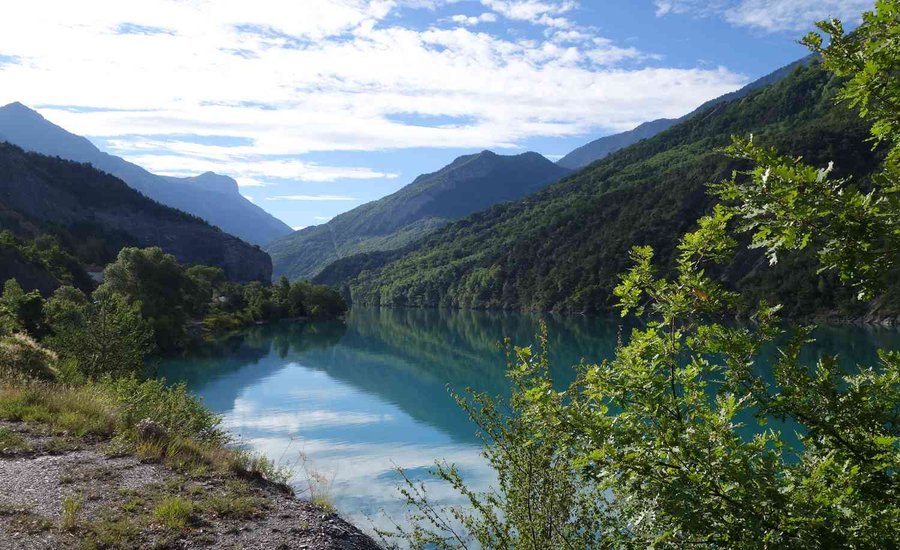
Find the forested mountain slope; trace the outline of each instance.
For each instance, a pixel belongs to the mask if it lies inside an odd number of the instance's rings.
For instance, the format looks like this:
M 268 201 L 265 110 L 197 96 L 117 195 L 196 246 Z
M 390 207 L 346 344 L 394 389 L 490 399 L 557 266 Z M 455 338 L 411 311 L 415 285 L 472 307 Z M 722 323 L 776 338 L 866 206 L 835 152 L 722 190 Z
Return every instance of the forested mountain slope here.
M 487 150 L 477 154 L 464 156 L 436 172 L 422 175 L 397 192 L 344 213 L 325 224 L 303 229 L 266 247 L 273 259 L 276 276 L 285 275 L 292 279 L 312 277 L 331 262 L 357 253 L 397 249 L 423 237 L 446 223 L 498 203 L 524 197 L 558 180 L 571 171 L 556 165 L 539 154 L 531 152 L 513 156 L 500 156 Z
M 791 74 L 797 67 L 808 65 L 816 56 L 810 55 L 777 70 L 735 91 L 716 98 L 705 103 L 690 113 L 676 119 L 659 119 L 643 123 L 632 130 L 600 138 L 574 150 L 558 161 L 558 165 L 575 170 L 583 168 L 598 160 L 602 159 L 615 152 L 640 141 L 654 136 L 681 122 L 685 121 L 698 114 L 708 111 L 710 107 L 738 99 L 743 97 L 758 89 L 777 83 Z
M 815 64 L 800 69 L 779 83 L 713 108 L 656 136 L 618 152 L 524 200 L 498 206 L 457 221 L 399 252 L 351 257 L 328 267 L 317 280 L 344 285 L 356 304 L 423 307 L 428 306 L 584 311 L 604 310 L 612 305 L 611 293 L 621 272 L 629 265 L 628 252 L 633 245 L 649 244 L 656 248 L 661 265 L 671 265 L 675 242 L 714 202 L 706 195 L 705 184 L 728 177 L 737 165 L 716 150 L 730 142 L 730 136 L 754 133 L 756 141 L 805 157 L 808 162 L 823 164 L 834 159 L 837 174 L 854 174 L 864 179 L 878 165 L 878 157 L 864 141 L 868 135 L 867 125 L 843 106 L 835 106 L 834 93 L 840 83 Z M 744 251 L 723 275 L 749 291 L 786 304 L 789 314 L 810 313 L 850 303 L 828 276 L 815 275 L 815 259 L 800 255 L 766 270 L 758 253 Z
M 190 178 L 178 178 L 159 176 L 121 158 L 102 152 L 85 138 L 73 134 L 43 118 L 40 114 L 19 103 L 13 103 L 0 108 L 0 141 L 8 141 L 26 150 L 91 164 L 97 169 L 110 173 L 153 200 L 199 217 L 220 228 L 253 244 L 262 245 L 291 232 L 291 228 L 242 196 L 234 179 L 210 173 Z
M 123 246 L 158 246 L 185 264 L 197 263 L 222 267 L 229 279 L 237 281 L 269 280 L 271 276 L 271 260 L 262 250 L 216 228 L 196 217 L 153 201 L 114 177 L 88 165 L 28 152 L 8 143 L 0 143 L 0 228 L 29 240 L 44 235 L 53 235 L 84 264 L 101 266 L 113 259 Z M 21 254 L 6 250 L 8 258 L 16 258 L 16 270 L 25 270 Z M 31 286 L 43 290 L 53 282 L 45 278 Z M 14 276 L 0 268 L 0 281 Z

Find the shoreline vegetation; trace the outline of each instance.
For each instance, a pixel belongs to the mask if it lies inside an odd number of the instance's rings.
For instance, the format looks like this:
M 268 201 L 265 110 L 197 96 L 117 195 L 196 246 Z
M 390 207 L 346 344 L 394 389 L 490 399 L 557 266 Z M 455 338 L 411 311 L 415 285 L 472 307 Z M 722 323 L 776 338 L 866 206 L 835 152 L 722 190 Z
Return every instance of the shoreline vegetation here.
M 0 384 L 0 507 L 0 548 L 21 549 L 72 546 L 83 549 L 173 548 L 178 547 L 244 548 L 377 549 L 373 541 L 320 504 L 298 500 L 290 486 L 292 472 L 231 443 L 229 436 L 217 428 L 218 419 L 181 386 L 167 387 L 161 380 L 113 379 L 108 377 L 77 386 L 4 377 Z
M 89 293 L 73 286 L 60 286 L 45 300 L 38 291 L 25 292 L 14 278 L 6 281 L 0 294 L 0 469 L 4 491 L 0 501 L 0 548 L 41 548 L 80 544 L 79 548 L 112 548 L 204 546 L 255 548 L 377 548 L 372 541 L 319 503 L 298 501 L 289 485 L 295 473 L 247 450 L 218 427 L 220 420 L 182 385 L 170 385 L 158 378 L 145 378 L 145 361 L 154 354 L 176 354 L 191 342 L 193 328 L 211 334 L 279 319 L 336 317 L 346 313 L 346 304 L 335 291 L 309 283 L 241 284 L 226 281 L 221 269 L 202 266 L 184 267 L 159 249 L 124 248 L 106 269 L 103 282 Z M 55 494 L 65 495 L 55 508 L 47 506 Z M 37 490 L 29 486 L 38 476 L 42 480 Z

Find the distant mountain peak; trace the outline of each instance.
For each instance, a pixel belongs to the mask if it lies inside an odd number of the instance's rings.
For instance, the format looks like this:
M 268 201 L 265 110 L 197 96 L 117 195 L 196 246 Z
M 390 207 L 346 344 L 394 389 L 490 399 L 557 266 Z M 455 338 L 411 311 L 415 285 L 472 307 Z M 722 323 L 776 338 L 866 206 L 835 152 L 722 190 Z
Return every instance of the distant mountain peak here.
M 339 215 L 325 224 L 304 229 L 272 243 L 266 247 L 277 267 L 277 275 L 284 274 L 292 278 L 308 278 L 316 275 L 331 262 L 362 251 L 372 252 L 397 249 L 423 237 L 446 223 L 501 203 L 519 199 L 542 189 L 570 173 L 568 169 L 559 166 L 537 153 L 529 152 L 512 155 L 502 155 L 485 149 L 481 152 L 461 156 L 435 172 L 420 175 L 413 182 L 392 194 Z
M 234 178 L 211 171 L 207 171 L 197 176 L 181 178 L 172 178 L 172 181 L 177 181 L 187 183 L 195 187 L 214 192 L 227 193 L 239 193 L 239 187 L 237 182 Z
M 35 115 L 40 116 L 38 112 L 28 107 L 20 102 L 16 101 L 8 104 L 0 108 L 0 110 L 11 111 L 15 111 L 31 113 Z

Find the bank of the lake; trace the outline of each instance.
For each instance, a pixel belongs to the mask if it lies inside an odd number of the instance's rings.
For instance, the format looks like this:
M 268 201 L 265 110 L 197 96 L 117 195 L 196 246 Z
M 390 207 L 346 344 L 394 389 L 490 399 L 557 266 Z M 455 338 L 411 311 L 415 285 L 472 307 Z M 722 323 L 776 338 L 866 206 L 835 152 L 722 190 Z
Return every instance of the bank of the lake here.
M 388 518 L 401 520 L 406 512 L 396 492 L 399 481 L 393 467 L 401 466 L 416 480 L 429 480 L 427 469 L 439 458 L 455 463 L 474 487 L 487 488 L 494 476 L 482 459 L 474 427 L 449 395 L 447 386 L 458 391 L 468 387 L 495 395 L 508 394 L 503 351 L 496 344 L 508 336 L 517 345 L 531 345 L 542 321 L 548 325 L 554 379 L 562 386 L 571 381 L 578 361 L 596 362 L 612 357 L 622 331 L 620 318 L 567 316 L 491 312 L 353 308 L 345 321 L 283 323 L 254 327 L 233 336 L 204 344 L 183 358 L 163 361 L 158 373 L 172 380 L 184 381 L 215 412 L 224 416 L 224 426 L 252 448 L 286 464 L 301 466 L 295 484 L 301 495 L 310 489 L 303 468 L 318 475 L 313 490 L 326 495 L 346 518 L 364 529 L 390 525 Z M 900 349 L 900 332 L 890 328 L 841 325 L 820 327 L 817 342 L 806 350 L 808 362 L 823 354 L 838 354 L 845 365 L 873 363 L 876 349 Z M 457 502 L 443 486 L 428 483 L 433 494 L 442 505 Z

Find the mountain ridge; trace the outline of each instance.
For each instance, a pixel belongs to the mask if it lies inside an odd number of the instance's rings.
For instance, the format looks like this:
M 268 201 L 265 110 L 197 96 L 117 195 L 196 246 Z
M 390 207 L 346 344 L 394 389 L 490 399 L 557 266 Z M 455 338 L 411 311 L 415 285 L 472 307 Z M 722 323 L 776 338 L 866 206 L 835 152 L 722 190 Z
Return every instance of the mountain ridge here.
M 577 148 L 556 162 L 560 165 L 573 170 L 581 169 L 621 149 L 643 140 L 648 139 L 692 117 L 705 112 L 711 107 L 730 101 L 744 97 L 755 90 L 776 83 L 790 75 L 798 67 L 808 65 L 817 58 L 816 54 L 811 54 L 778 69 L 752 82 L 737 90 L 707 101 L 689 113 L 681 117 L 673 119 L 658 119 L 642 123 L 633 129 L 620 133 L 602 137 Z
M 664 272 L 673 266 L 676 242 L 715 201 L 706 194 L 706 183 L 727 177 L 742 165 L 718 152 L 735 135 L 754 134 L 756 140 L 819 166 L 836 159 L 836 176 L 854 176 L 863 182 L 878 165 L 878 153 L 866 144 L 870 128 L 856 114 L 833 101 L 841 82 L 815 63 L 797 68 L 786 79 L 709 109 L 662 133 L 623 149 L 523 200 L 498 205 L 449 224 L 397 252 L 352 256 L 331 264 L 315 281 L 341 286 L 356 305 L 396 307 L 433 307 L 588 312 L 609 310 L 619 274 L 629 267 L 628 252 L 633 245 L 652 245 L 657 252 L 657 263 Z M 742 249 L 721 276 L 746 291 L 751 300 L 765 298 L 784 304 L 786 315 L 800 315 L 860 306 L 830 274 L 817 275 L 815 255 L 797 254 L 768 269 L 760 251 Z
M 86 138 L 72 133 L 48 120 L 39 113 L 19 102 L 14 102 L 0 108 L 0 132 L 5 140 L 26 150 L 79 162 L 85 162 L 120 179 L 149 198 L 197 216 L 227 232 L 254 244 L 261 245 L 292 232 L 291 228 L 239 194 L 218 190 L 217 201 L 209 201 L 206 194 L 210 192 L 214 182 L 223 183 L 231 190 L 238 190 L 233 179 L 210 172 L 187 178 L 180 178 L 157 175 L 120 157 L 101 151 Z
M 243 282 L 255 280 L 268 281 L 271 277 L 271 260 L 259 247 L 251 245 L 192 215 L 153 201 L 112 175 L 98 170 L 87 164 L 27 151 L 6 141 L 0 144 L 0 227 L 18 236 L 33 239 L 43 235 L 55 236 L 85 264 L 102 265 L 113 260 L 120 249 L 126 246 L 159 247 L 185 264 L 201 264 L 221 267 L 229 280 Z
M 426 235 L 449 222 L 494 204 L 519 198 L 537 190 L 568 174 L 568 170 L 558 166 L 536 152 L 506 156 L 485 150 L 478 153 L 461 156 L 437 171 L 417 176 L 413 181 L 396 192 L 348 211 L 321 225 L 306 228 L 265 247 L 273 258 L 275 276 L 285 275 L 291 278 L 308 278 L 316 275 L 331 262 L 357 253 L 392 250 L 402 247 Z

